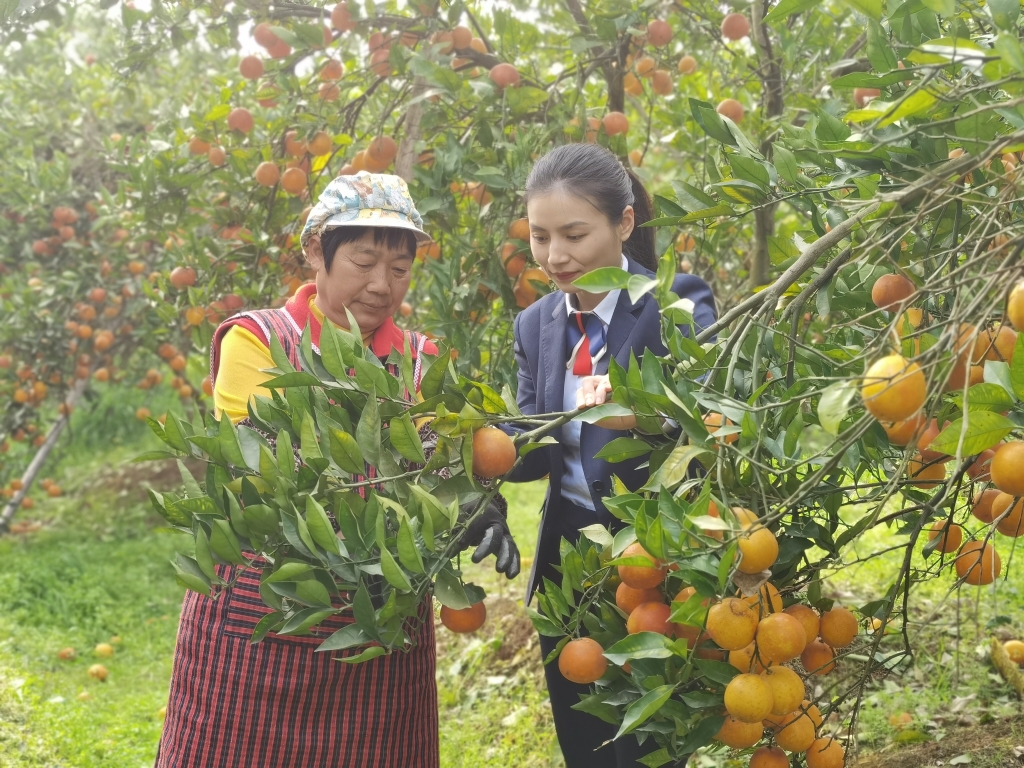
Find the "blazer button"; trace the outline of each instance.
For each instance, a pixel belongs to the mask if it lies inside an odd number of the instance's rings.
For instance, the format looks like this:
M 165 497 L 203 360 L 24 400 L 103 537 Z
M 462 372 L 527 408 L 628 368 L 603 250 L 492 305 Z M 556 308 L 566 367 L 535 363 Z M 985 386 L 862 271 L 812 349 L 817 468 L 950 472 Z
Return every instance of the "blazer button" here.
M 592 483 L 592 487 L 595 493 L 600 494 L 604 494 L 605 488 L 603 482 L 598 480 Z

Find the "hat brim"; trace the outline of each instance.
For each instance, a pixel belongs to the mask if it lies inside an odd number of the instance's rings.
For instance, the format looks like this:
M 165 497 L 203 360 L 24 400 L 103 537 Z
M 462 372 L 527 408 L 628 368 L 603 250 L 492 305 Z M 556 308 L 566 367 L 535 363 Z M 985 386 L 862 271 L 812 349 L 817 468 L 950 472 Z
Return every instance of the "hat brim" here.
M 416 239 L 417 246 L 432 243 L 434 239 L 410 221 L 405 221 L 396 218 L 380 219 L 349 219 L 341 221 L 335 221 L 333 216 L 324 223 L 324 230 L 340 227 L 375 227 L 404 229 L 412 232 Z

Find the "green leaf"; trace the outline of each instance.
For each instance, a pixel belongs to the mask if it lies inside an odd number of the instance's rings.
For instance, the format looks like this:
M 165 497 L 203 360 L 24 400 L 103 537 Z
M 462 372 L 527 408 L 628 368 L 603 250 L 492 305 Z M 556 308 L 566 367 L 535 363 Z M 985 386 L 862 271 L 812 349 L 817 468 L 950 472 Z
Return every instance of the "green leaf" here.
M 378 465 L 380 460 L 381 426 L 377 397 L 375 388 L 371 387 L 362 413 L 356 428 L 355 439 L 365 458 L 374 466 Z
M 441 531 L 448 530 L 450 523 L 448 510 L 426 489 L 418 485 L 411 485 L 409 489 L 412 496 L 416 498 L 425 517 L 430 516 L 434 531 Z
M 340 650 L 359 645 L 363 645 L 372 641 L 371 637 L 356 624 L 352 623 L 336 631 L 315 649 L 315 652 L 320 652 Z
M 627 288 L 633 275 L 626 270 L 616 267 L 603 267 L 591 271 L 573 281 L 573 285 L 593 293 L 598 293 Z
M 698 668 L 703 676 L 720 685 L 727 685 L 735 676 L 739 674 L 739 670 L 725 662 L 706 660 L 696 660 L 695 664 Z
M 195 559 L 203 573 L 211 582 L 219 581 L 214 566 L 214 562 L 206 533 L 202 526 L 197 526 L 195 534 Z
M 644 441 L 639 439 L 624 437 L 614 439 L 608 443 L 596 454 L 594 458 L 601 459 L 614 463 L 623 461 L 641 456 L 651 452 L 652 446 Z
M 210 582 L 195 560 L 179 553 L 171 563 L 175 570 L 177 581 L 186 588 L 210 597 Z
M 777 24 L 794 15 L 814 7 L 819 4 L 822 0 L 782 0 L 763 18 L 763 23 L 771 25 Z
M 655 659 L 668 658 L 674 655 L 672 648 L 672 643 L 666 636 L 653 632 L 641 632 L 631 634 L 620 640 L 607 649 L 603 654 L 614 664 L 621 666 L 632 659 Z
M 443 386 L 445 375 L 451 362 L 451 350 L 446 351 L 431 364 L 422 378 L 420 389 L 422 395 L 427 399 L 440 394 Z
M 227 520 L 220 519 L 212 521 L 210 540 L 210 547 L 217 556 L 226 562 L 237 565 L 245 564 L 245 560 L 242 554 L 239 541 Z
M 407 518 L 402 517 L 397 536 L 397 543 L 399 559 L 404 567 L 415 573 L 425 573 L 422 557 L 415 543 L 414 534 Z
M 877 21 L 881 19 L 882 13 L 882 0 L 843 0 L 843 2 L 857 12 L 873 20 Z
M 305 411 L 302 416 L 302 422 L 300 432 L 300 456 L 304 463 L 308 464 L 311 459 L 320 458 L 323 456 L 317 439 L 315 422 L 312 415 L 309 411 Z
M 352 474 L 362 475 L 366 472 L 365 460 L 358 444 L 351 434 L 335 428 L 329 428 L 329 434 L 331 457 L 341 469 Z
M 709 449 L 696 445 L 681 445 L 675 447 L 669 455 L 648 481 L 643 490 L 657 491 L 661 489 L 671 490 L 685 479 L 691 463 L 701 456 L 710 454 Z
M 351 664 L 360 663 L 379 657 L 389 652 L 383 646 L 371 646 L 357 655 L 351 656 L 344 656 L 334 659 L 343 663 Z
M 997 27 L 1008 32 L 1016 33 L 1016 26 L 1017 20 L 1020 14 L 1020 0 L 987 0 L 987 6 L 990 14 Z M 947 16 L 952 14 L 946 13 Z
M 307 496 L 305 509 L 307 526 L 310 535 L 314 542 L 326 551 L 335 554 L 341 555 L 341 542 L 337 537 L 324 508 L 311 496 Z
M 1024 400 L 1024 333 L 1018 333 L 1010 369 L 1010 379 L 1013 391 L 1018 400 Z
M 888 72 L 897 69 L 897 59 L 885 31 L 877 20 L 869 20 L 867 27 L 867 56 L 874 72 Z
M 627 707 L 621 727 L 614 738 L 618 738 L 625 734 L 633 731 L 656 713 L 670 698 L 675 688 L 673 684 L 666 684 L 653 689 Z
M 451 565 L 447 565 L 437 573 L 434 595 L 442 605 L 457 610 L 468 608 L 471 604 L 463 585 L 451 569 Z
M 268 389 L 284 389 L 298 387 L 304 387 L 321 386 L 321 382 L 315 375 L 301 371 L 295 371 L 272 378 L 259 386 Z
M 833 435 L 838 435 L 841 422 L 846 416 L 850 408 L 850 403 L 857 391 L 856 385 L 850 381 L 842 381 L 831 385 L 825 389 L 819 401 L 817 411 L 820 424 L 827 432 Z
M 628 416 L 633 414 L 632 410 L 622 405 L 612 402 L 606 402 L 583 411 L 580 415 L 576 416 L 574 420 L 589 424 L 593 424 L 607 417 L 620 416 Z
M 226 413 L 222 413 L 221 418 L 219 422 L 218 437 L 222 454 L 225 459 L 236 467 L 246 467 L 247 465 L 243 456 L 235 429 L 230 419 Z
M 934 451 L 955 456 L 963 432 L 962 456 L 974 455 L 994 446 L 1017 426 L 1014 422 L 998 413 L 990 411 L 969 411 L 966 417 L 966 431 L 964 418 L 957 419 L 936 436 L 928 448 Z
M 404 572 L 399 566 L 390 552 L 387 548 L 381 548 L 381 566 L 384 577 L 392 586 L 401 591 L 406 592 L 412 592 L 412 586 Z
M 967 392 L 967 404 L 969 411 L 984 410 L 999 412 L 1006 411 L 1013 407 L 1015 399 L 1003 386 L 995 383 L 983 382 L 970 387 Z M 957 405 L 958 410 L 962 410 L 964 397 L 961 391 L 954 396 L 954 401 Z M 1011 378 L 1014 371 L 1011 367 Z
M 420 464 L 426 463 L 423 446 L 417 430 L 408 413 L 404 413 L 397 418 L 392 419 L 390 423 L 390 440 L 395 449 L 405 458 Z
M 565 634 L 563 630 L 548 618 L 528 606 L 527 605 L 526 611 L 535 628 L 540 634 L 550 637 L 561 637 Z
M 293 614 L 277 632 L 279 635 L 291 636 L 307 634 L 308 629 L 321 623 L 328 618 L 338 612 L 334 609 L 326 609 L 315 607 L 308 607 Z M 323 586 L 316 582 L 318 586 Z

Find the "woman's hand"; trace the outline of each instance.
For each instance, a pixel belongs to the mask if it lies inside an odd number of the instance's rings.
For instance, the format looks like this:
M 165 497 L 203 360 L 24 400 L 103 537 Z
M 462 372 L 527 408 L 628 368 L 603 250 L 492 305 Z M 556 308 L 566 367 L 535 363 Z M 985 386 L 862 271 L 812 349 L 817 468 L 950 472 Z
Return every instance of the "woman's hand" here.
M 577 408 L 599 405 L 609 402 L 612 389 L 608 375 L 600 376 L 587 376 L 582 379 L 577 394 L 576 402 Z M 635 428 L 637 423 L 635 415 L 617 416 L 607 417 L 596 422 L 597 426 L 607 429 L 616 430 L 627 430 Z

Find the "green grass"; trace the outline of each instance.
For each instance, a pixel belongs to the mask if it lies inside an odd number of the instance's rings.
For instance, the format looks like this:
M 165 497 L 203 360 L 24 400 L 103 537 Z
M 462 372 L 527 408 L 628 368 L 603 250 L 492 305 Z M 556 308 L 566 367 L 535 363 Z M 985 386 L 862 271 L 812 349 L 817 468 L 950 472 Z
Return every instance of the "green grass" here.
M 68 492 L 64 498 L 44 501 L 31 515 L 45 524 L 36 534 L 0 538 L 0 768 L 135 768 L 152 764 L 161 727 L 160 710 L 166 703 L 182 589 L 175 584 L 168 560 L 186 540 L 154 531 L 162 522 L 149 511 L 141 486 L 175 487 L 179 481 L 173 467 L 124 464 L 129 457 L 152 446 L 135 428 L 120 427 L 106 435 L 107 447 L 92 439 L 66 453 L 63 472 L 50 472 Z M 536 635 L 522 608 L 526 571 L 511 583 L 493 571 L 493 561 L 474 566 L 464 559 L 465 576 L 487 589 L 489 619 L 482 632 L 460 637 L 438 627 L 438 685 L 442 766 L 562 766 L 547 701 Z M 910 627 L 918 651 L 912 666 L 900 675 L 874 682 L 863 704 L 857 730 L 862 748 L 890 751 L 903 741 L 952 739 L 958 726 L 1002 721 L 1019 706 L 977 651 L 1006 615 L 1019 626 L 1024 614 L 1024 574 L 1018 566 L 1009 580 L 990 588 L 947 594 L 954 580 L 948 571 L 915 587 Z M 829 595 L 857 608 L 884 593 L 901 561 L 899 552 L 884 554 L 836 573 Z M 533 557 L 544 483 L 508 487 L 510 524 L 525 558 Z M 120 637 L 106 684 L 90 680 L 85 671 L 96 661 L 91 649 L 115 635 Z M 886 529 L 869 533 L 857 545 L 861 557 L 893 545 L 898 539 Z M 741 766 L 747 760 L 719 753 L 698 758 L 697 766 Z M 973 765 L 997 766 L 999 758 L 966 745 L 963 752 L 975 754 Z M 914 725 L 900 732 L 888 723 L 890 715 L 910 712 Z M 107 420 L 136 403 L 103 403 Z M 73 646 L 79 654 L 74 661 L 58 661 L 57 651 Z M 996 541 L 1006 563 L 1011 552 L 1008 539 Z M 913 565 L 920 570 L 931 564 L 917 553 Z

